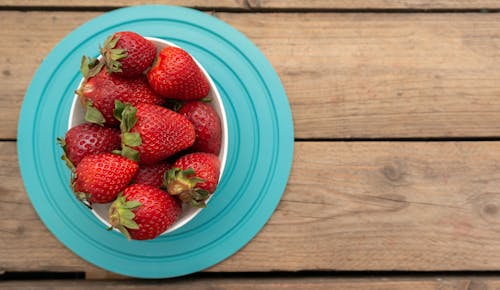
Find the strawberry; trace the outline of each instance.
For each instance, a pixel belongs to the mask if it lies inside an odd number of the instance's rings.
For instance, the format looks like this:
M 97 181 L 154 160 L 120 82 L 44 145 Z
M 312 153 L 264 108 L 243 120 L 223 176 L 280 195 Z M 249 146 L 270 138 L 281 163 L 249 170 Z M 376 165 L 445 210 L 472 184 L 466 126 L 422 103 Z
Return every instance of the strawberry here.
M 171 168 L 171 164 L 162 162 L 156 164 L 150 165 L 140 165 L 137 173 L 134 179 L 134 183 L 141 184 L 145 184 L 150 185 L 156 187 L 160 187 L 163 182 L 163 178 L 166 171 Z
M 165 177 L 164 184 L 168 192 L 172 195 L 178 195 L 181 200 L 195 207 L 206 207 L 205 201 L 215 190 L 219 181 L 220 163 L 216 155 L 209 153 L 201 153 L 197 152 L 188 154 L 181 157 L 174 163 L 172 168 L 167 173 Z
M 128 239 L 141 240 L 145 240 L 152 239 L 158 236 L 173 224 L 181 214 L 181 205 L 179 201 L 164 191 L 153 186 L 141 184 L 134 184 L 124 190 L 111 206 L 109 212 L 109 218 L 111 225 L 121 231 Z
M 117 32 L 106 39 L 103 46 L 100 49 L 105 64 L 107 68 L 108 72 L 117 74 L 119 76 L 128 78 L 137 77 L 150 67 L 156 55 L 156 48 L 154 44 L 137 33 L 128 31 Z
M 195 126 L 196 138 L 194 145 L 191 147 L 192 151 L 212 153 L 218 155 L 220 151 L 221 141 L 221 122 L 219 117 L 212 106 L 204 102 L 198 101 L 191 101 L 184 104 L 179 111 L 179 113 L 187 118 Z
M 152 89 L 158 94 L 168 99 L 189 100 L 196 100 L 207 96 L 210 89 L 209 83 L 200 69 L 194 60 L 187 52 L 180 48 L 174 47 L 165 47 L 160 52 L 156 61 L 147 73 L 147 78 Z
M 186 118 L 179 114 L 166 108 L 160 106 L 142 103 L 134 107 L 129 104 L 124 104 L 118 101 L 116 102 L 115 117 L 121 121 L 122 139 L 122 155 L 126 156 L 132 159 L 139 160 L 141 164 L 154 164 L 174 154 L 191 146 L 195 140 L 195 132 L 194 127 Z
M 114 128 L 107 128 L 92 124 L 85 123 L 76 126 L 72 128 L 66 133 L 65 138 L 59 138 L 57 139 L 65 152 L 61 158 L 66 161 L 66 163 L 70 169 L 74 170 L 74 167 L 79 164 L 82 158 L 88 155 L 107 152 L 120 149 L 121 142 L 120 131 Z
M 118 100 L 136 105 L 140 103 L 147 103 L 161 105 L 165 103 L 165 100 L 157 95 L 150 89 L 144 75 L 133 79 L 125 79 L 109 73 L 105 70 L 100 68 L 103 63 L 84 57 L 82 63 L 82 72 L 85 78 L 84 82 L 77 92 L 79 94 L 81 103 L 86 109 L 85 119 L 89 122 L 101 125 L 105 124 L 108 126 L 116 126 L 120 123 L 113 117 L 113 113 L 115 100 Z
M 101 154 L 88 155 L 82 159 L 76 168 L 72 182 L 73 189 L 77 197 L 81 200 L 86 200 L 90 203 L 107 203 L 115 200 L 120 191 L 126 188 L 138 170 L 138 165 L 136 162 L 119 155 L 108 153 L 99 153 Z

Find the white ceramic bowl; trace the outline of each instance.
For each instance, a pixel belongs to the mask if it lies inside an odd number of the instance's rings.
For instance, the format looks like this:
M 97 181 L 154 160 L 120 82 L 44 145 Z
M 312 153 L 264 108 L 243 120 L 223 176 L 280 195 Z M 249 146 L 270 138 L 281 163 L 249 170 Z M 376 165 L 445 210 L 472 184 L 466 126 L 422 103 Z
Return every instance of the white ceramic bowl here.
M 227 134 L 227 120 L 223 104 L 219 93 L 213 81 L 205 70 L 197 60 L 193 58 L 209 82 L 210 86 L 210 90 L 208 96 L 213 100 L 210 103 L 220 117 L 222 130 L 221 151 L 220 149 L 219 158 L 221 165 L 219 180 L 222 176 L 225 166 L 227 154 L 228 141 Z M 183 204 L 183 208 L 182 213 L 178 220 L 162 234 L 162 235 L 178 229 L 187 223 L 197 215 L 202 209 L 190 207 L 189 205 Z M 68 125 L 68 129 L 85 122 L 84 117 L 84 111 L 78 99 L 78 95 L 75 94 L 70 113 Z M 93 213 L 106 227 L 110 226 L 108 219 L 108 211 L 111 203 L 105 204 L 93 204 Z M 158 52 L 165 47 L 170 46 L 178 47 L 178 46 L 170 42 L 157 38 L 145 37 L 155 44 Z M 79 85 L 79 88 L 83 82 L 83 77 Z M 207 200 L 207 204 L 211 198 L 211 197 Z

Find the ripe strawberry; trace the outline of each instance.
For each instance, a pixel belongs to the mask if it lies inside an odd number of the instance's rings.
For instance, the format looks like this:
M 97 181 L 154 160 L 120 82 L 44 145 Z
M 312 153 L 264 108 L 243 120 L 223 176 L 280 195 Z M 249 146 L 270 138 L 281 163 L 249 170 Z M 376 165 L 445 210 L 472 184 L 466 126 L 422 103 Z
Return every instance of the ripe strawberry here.
M 66 134 L 64 139 L 58 137 L 58 141 L 61 145 L 64 151 L 62 158 L 67 164 L 70 169 L 74 170 L 74 167 L 78 165 L 82 158 L 88 155 L 107 152 L 120 149 L 121 142 L 120 131 L 114 128 L 107 128 L 92 124 L 85 123 L 76 126 L 70 129 Z
M 83 158 L 76 168 L 72 182 L 73 189 L 77 197 L 81 200 L 85 199 L 91 203 L 106 203 L 115 200 L 117 196 L 130 182 L 138 170 L 138 164 L 134 161 L 128 159 L 122 156 L 109 153 L 101 153 L 99 154 L 89 155 Z
M 179 111 L 179 113 L 187 118 L 195 126 L 196 138 L 194 145 L 190 148 L 196 152 L 204 152 L 211 153 L 218 155 L 220 151 L 221 141 L 221 122 L 219 117 L 212 106 L 204 102 L 198 101 L 191 101 L 184 104 Z
M 195 100 L 200 99 L 206 96 L 210 89 L 209 84 L 203 73 L 189 54 L 185 51 L 176 47 L 165 47 L 160 52 L 157 60 L 147 74 L 147 78 L 152 89 L 158 94 L 168 99 L 189 100 Z
M 195 132 L 194 127 L 186 118 L 179 114 L 164 107 L 143 103 L 134 107 L 128 104 L 116 102 L 115 117 L 121 121 L 122 139 L 122 155 L 123 155 L 135 160 L 139 160 L 141 164 L 154 164 L 176 153 L 189 147 L 194 143 L 195 137 Z
M 111 126 L 117 126 L 119 123 L 113 116 L 115 100 L 118 100 L 136 105 L 140 103 L 146 103 L 160 105 L 164 104 L 165 100 L 153 92 L 150 88 L 144 76 L 132 79 L 125 79 L 109 73 L 104 69 L 98 70 L 102 63 L 84 58 L 82 65 L 82 70 L 85 80 L 81 87 L 77 90 L 82 104 L 86 109 L 86 113 L 85 118 L 88 122 Z
M 168 192 L 172 195 L 178 195 L 181 200 L 195 207 L 206 207 L 205 201 L 215 190 L 219 181 L 220 163 L 216 155 L 209 153 L 192 153 L 183 156 L 174 163 L 172 168 L 167 172 L 164 184 Z
M 128 78 L 137 77 L 150 67 L 156 55 L 156 48 L 154 44 L 137 33 L 128 31 L 118 32 L 107 38 L 100 50 L 108 72 L 115 73 L 119 76 Z
M 181 205 L 178 200 L 162 190 L 152 186 L 141 184 L 134 184 L 124 190 L 123 192 L 110 207 L 109 218 L 111 225 L 121 231 L 128 239 L 143 240 L 153 239 L 158 236 L 174 223 L 181 213 Z
M 171 168 L 171 164 L 165 162 L 161 162 L 156 164 L 150 165 L 140 165 L 135 177 L 134 178 L 134 183 L 150 185 L 156 187 L 160 187 L 163 182 L 163 178 L 166 171 Z

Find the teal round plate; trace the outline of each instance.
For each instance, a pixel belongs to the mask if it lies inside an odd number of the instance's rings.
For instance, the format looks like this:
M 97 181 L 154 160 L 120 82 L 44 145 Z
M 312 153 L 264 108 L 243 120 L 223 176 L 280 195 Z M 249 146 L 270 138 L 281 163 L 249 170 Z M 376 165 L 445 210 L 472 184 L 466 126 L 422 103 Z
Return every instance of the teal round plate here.
M 291 168 L 293 149 L 293 124 L 288 100 L 278 76 L 261 52 L 242 34 L 222 21 L 199 11 L 179 7 L 152 5 L 118 9 L 91 20 L 75 30 L 62 40 L 45 59 L 34 76 L 24 100 L 18 127 L 18 152 L 22 178 L 31 201 L 38 214 L 50 231 L 65 245 L 82 258 L 109 271 L 129 276 L 145 278 L 164 278 L 189 274 L 214 265 L 230 256 L 252 239 L 268 220 L 278 204 L 284 190 Z M 204 66 L 218 87 L 225 107 L 228 121 L 228 151 L 226 167 L 218 188 L 208 207 L 182 228 L 150 241 L 129 241 L 116 231 L 106 231 L 104 225 L 88 210 L 75 199 L 69 187 L 69 172 L 60 158 L 62 152 L 56 143 L 56 137 L 63 136 L 67 130 L 69 113 L 75 90 L 81 78 L 79 68 L 82 55 L 96 55 L 97 46 L 115 31 L 131 30 L 146 36 L 164 39 L 175 43 L 187 50 Z

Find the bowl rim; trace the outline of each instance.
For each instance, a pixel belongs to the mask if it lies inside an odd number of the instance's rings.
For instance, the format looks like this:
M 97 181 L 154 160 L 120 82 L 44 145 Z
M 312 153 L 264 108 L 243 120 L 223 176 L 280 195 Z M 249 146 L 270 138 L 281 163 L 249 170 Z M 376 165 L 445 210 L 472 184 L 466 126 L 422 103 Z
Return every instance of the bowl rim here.
M 221 139 L 221 149 L 218 157 L 220 162 L 219 185 L 222 178 L 227 160 L 228 144 L 228 131 L 226 111 L 220 94 L 214 82 L 206 70 L 196 58 L 191 54 L 189 54 L 200 69 L 209 83 L 211 92 L 219 105 L 219 110 L 217 110 L 221 123 L 222 134 Z M 161 236 L 174 231 L 184 226 L 200 213 L 203 208 L 198 208 L 189 216 L 181 221 L 177 220 L 173 225 L 159 235 Z M 75 92 L 71 106 L 68 121 L 68 130 L 82 122 L 75 122 L 74 119 L 75 109 L 80 105 L 79 96 Z M 157 43 L 161 43 L 167 46 L 171 46 L 181 48 L 183 48 L 172 42 L 163 39 L 145 36 L 143 37 L 153 42 L 157 48 Z M 99 214 L 98 214 L 94 208 L 90 209 L 94 216 L 98 218 L 103 224 L 117 232 L 119 232 L 116 228 L 112 227 L 108 221 Z M 207 205 L 216 192 L 216 191 L 206 200 Z M 80 88 L 84 81 L 83 76 L 77 87 Z M 102 55 L 98 55 L 98 59 L 102 59 Z

